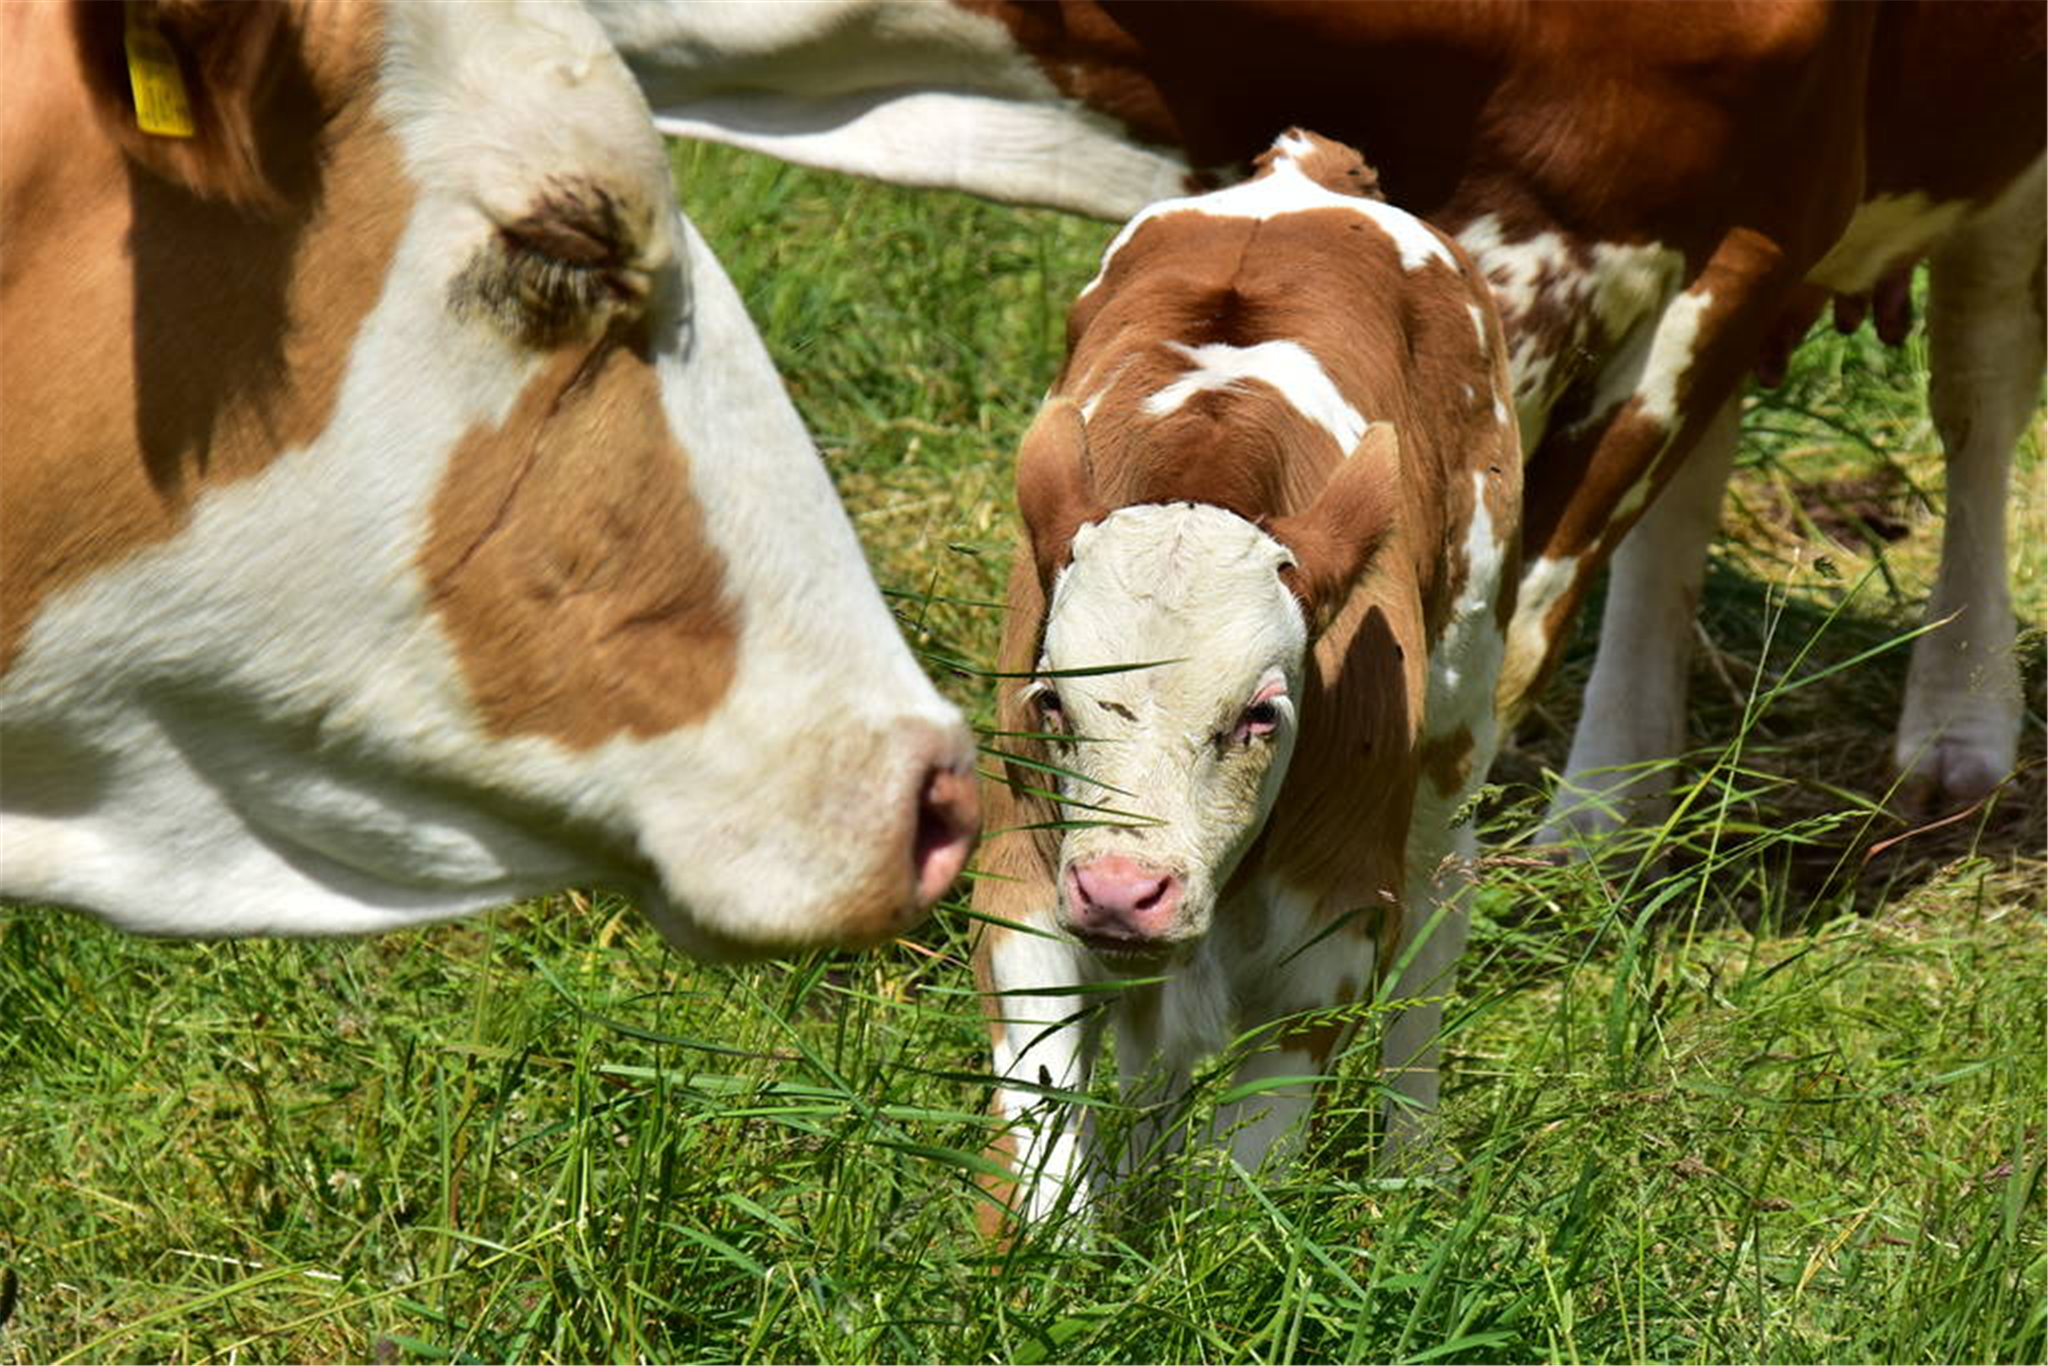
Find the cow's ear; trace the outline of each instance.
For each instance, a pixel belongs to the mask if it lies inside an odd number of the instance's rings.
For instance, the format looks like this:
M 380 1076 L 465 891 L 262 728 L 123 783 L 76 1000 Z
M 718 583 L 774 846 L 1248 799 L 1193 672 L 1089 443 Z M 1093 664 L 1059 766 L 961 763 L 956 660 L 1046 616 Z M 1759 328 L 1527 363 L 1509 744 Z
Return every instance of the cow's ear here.
M 201 197 L 259 213 L 276 215 L 312 193 L 318 173 L 312 137 L 321 119 L 291 7 L 275 3 L 236 3 L 231 0 L 73 0 L 70 19 L 82 73 L 103 126 L 131 159 L 153 174 Z
M 1072 542 L 1081 526 L 1105 516 L 1107 511 L 1093 488 L 1087 464 L 1086 437 L 1080 410 L 1069 398 L 1053 398 L 1045 404 L 1023 439 L 1016 470 L 1018 506 L 1026 525 L 1040 582 L 1049 599 L 1053 581 L 1070 558 Z
M 1285 581 L 1299 599 L 1312 635 L 1319 635 L 1345 603 L 1353 585 L 1393 526 L 1399 487 L 1399 440 L 1393 424 L 1383 422 L 1370 425 L 1352 452 L 1332 474 L 1312 505 L 1297 515 L 1274 520 L 1267 529 L 1290 550 L 1294 561 L 1280 570 Z

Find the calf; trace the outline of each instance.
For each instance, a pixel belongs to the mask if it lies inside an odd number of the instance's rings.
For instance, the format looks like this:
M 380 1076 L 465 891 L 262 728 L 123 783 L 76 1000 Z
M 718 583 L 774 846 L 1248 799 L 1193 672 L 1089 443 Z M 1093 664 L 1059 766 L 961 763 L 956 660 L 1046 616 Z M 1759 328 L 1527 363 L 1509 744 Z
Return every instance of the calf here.
M 639 92 L 589 16 L 572 6 L 129 3 L 0 5 L 0 376 L 0 488 L 0 896 L 87 909 L 131 930 L 187 935 L 357 933 L 414 924 L 581 882 L 623 888 L 688 952 L 721 955 L 877 940 L 910 924 L 960 868 L 974 818 L 968 735 L 899 639 L 833 491 L 731 284 L 676 208 L 665 161 Z
M 1493 700 L 1516 583 L 1520 460 L 1500 329 L 1484 283 L 1450 239 L 1380 201 L 1373 177 L 1352 149 L 1297 130 L 1282 135 L 1244 185 L 1152 206 L 1121 231 L 1070 314 L 1067 363 L 1020 451 L 1017 493 L 1029 536 L 1012 572 L 1003 650 L 1002 730 L 1045 737 L 985 793 L 994 829 L 974 905 L 990 922 L 976 945 L 977 974 L 991 1011 L 1004 1154 L 1021 1185 L 1017 1211 L 1038 1218 L 1090 1179 L 1092 1130 L 1043 1094 L 1085 1088 L 1104 1022 L 1114 1022 L 1119 1070 L 1135 1100 L 1168 1100 L 1186 1087 L 1191 1063 L 1245 1031 L 1270 1026 L 1269 1047 L 1242 1063 L 1244 1082 L 1317 1073 L 1335 1058 L 1349 1027 L 1297 1015 L 1370 999 L 1377 981 L 1414 1005 L 1390 1022 L 1382 1057 L 1404 1102 L 1389 1118 L 1398 1140 L 1435 1101 L 1439 1010 L 1465 933 L 1451 853 L 1468 839 L 1455 815 L 1485 772 L 1497 739 Z M 1308 1088 L 1278 1085 L 1218 1114 L 1234 1154 L 1253 1167 L 1305 1112 Z M 1069 819 L 1112 809 L 1132 816 L 1053 832 L 1033 764 L 1049 760 Z M 1087 1010 L 1086 984 L 1152 975 Z

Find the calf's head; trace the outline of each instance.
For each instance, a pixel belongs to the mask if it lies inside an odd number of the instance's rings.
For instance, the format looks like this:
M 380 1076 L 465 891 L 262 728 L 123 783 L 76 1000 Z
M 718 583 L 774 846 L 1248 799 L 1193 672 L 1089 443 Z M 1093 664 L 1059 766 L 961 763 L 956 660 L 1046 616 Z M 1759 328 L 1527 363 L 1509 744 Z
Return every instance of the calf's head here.
M 717 955 L 877 939 L 904 928 L 959 870 L 974 819 L 968 735 L 899 639 L 833 491 L 732 286 L 675 204 L 664 155 L 636 86 L 580 6 L 130 3 L 6 8 L 9 268 L 3 285 L 8 509 L 0 669 L 6 704 L 5 890 L 162 933 L 321 933 L 378 930 L 581 882 L 626 888 L 686 950 Z M 182 86 L 184 131 L 139 128 L 129 88 L 138 35 L 159 81 Z
M 1268 819 L 1304 725 L 1305 676 L 1315 639 L 1345 599 L 1388 527 L 1394 432 L 1383 424 L 1371 428 L 1309 506 L 1295 515 L 1253 519 L 1208 503 L 1160 502 L 1107 509 L 1091 489 L 1084 422 L 1073 403 L 1055 399 L 1036 421 L 1019 457 L 1019 494 L 1047 604 L 1036 676 L 1022 689 L 1026 723 L 1047 734 L 1068 822 L 1058 854 L 1058 924 L 1103 957 L 1128 961 L 1170 957 L 1207 933 L 1218 897 Z

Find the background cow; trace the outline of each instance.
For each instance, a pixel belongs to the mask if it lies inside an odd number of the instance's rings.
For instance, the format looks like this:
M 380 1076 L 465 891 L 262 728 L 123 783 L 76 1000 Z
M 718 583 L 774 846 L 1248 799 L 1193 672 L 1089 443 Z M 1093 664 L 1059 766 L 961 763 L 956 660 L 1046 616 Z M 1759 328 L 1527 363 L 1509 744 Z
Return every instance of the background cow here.
M 1928 619 L 1947 623 L 1916 641 L 1894 756 L 1916 801 L 1980 797 L 2012 769 L 2021 715 L 2002 518 L 2013 437 L 2040 392 L 2044 9 L 2033 3 L 1833 5 L 1823 0 L 1756 0 L 1703 6 L 1393 3 L 1308 5 L 1232 0 L 1185 8 L 1124 0 L 958 0 L 954 4 L 845 0 L 765 7 L 600 0 L 597 7 L 669 131 L 728 141 L 818 166 L 1120 218 L 1189 184 L 1233 178 L 1274 129 L 1299 120 L 1365 149 L 1394 200 L 1456 236 L 1492 282 L 1505 321 L 1529 475 L 1523 576 L 1502 698 L 1512 713 L 1550 669 L 1594 575 L 1648 510 L 1665 508 L 1618 562 L 1585 716 L 1550 829 L 1607 825 L 1623 812 L 1629 775 L 1598 771 L 1667 757 L 1683 745 L 1684 664 L 1703 557 L 1735 439 L 1735 391 L 1744 373 L 1812 312 L 1820 290 L 1898 298 L 1904 271 L 1930 253 L 1935 414 L 1948 457 L 1949 526 Z
M 903 929 L 960 868 L 974 818 L 968 735 L 900 641 L 817 458 L 720 266 L 680 215 L 645 104 L 598 27 L 578 8 L 553 5 L 215 5 L 9 5 L 0 10 L 0 207 L 7 235 L 0 312 L 5 511 L 0 629 L 0 884 L 10 898 L 83 907 L 135 931 L 203 935 L 372 931 L 448 916 L 581 881 L 626 888 L 679 946 L 708 955 L 874 940 Z
M 1196 1061 L 1250 1030 L 1274 1031 L 1239 1069 L 1242 1084 L 1315 1074 L 1329 1062 L 1357 1016 L 1326 1013 L 1368 999 L 1376 980 L 1416 1006 L 1394 1016 L 1383 1053 L 1407 1106 L 1434 1107 L 1440 1006 L 1465 936 L 1459 870 L 1446 866 L 1458 810 L 1484 776 L 1497 740 L 1493 699 L 1514 592 L 1520 461 L 1500 328 L 1483 281 L 1447 238 L 1383 202 L 1355 151 L 1297 130 L 1282 136 L 1246 184 L 1149 208 L 1119 234 L 1069 316 L 1070 355 L 1018 458 L 1018 497 L 1029 535 L 1012 572 L 1002 658 L 1002 731 L 1047 733 L 1065 806 L 1058 812 L 995 781 L 985 794 L 995 822 L 975 909 L 1003 923 L 982 931 L 976 965 L 990 1008 L 1007 1156 L 1024 1184 L 1022 1211 L 1041 1218 L 1087 1176 L 1089 1131 L 1072 1115 L 1033 1113 L 1046 1088 L 1083 1090 L 1106 1017 L 1128 1099 L 1171 1107 Z M 1250 1168 L 1302 1117 L 1309 1090 L 1270 1086 L 1220 1110 L 1215 1124 Z M 1088 1007 L 1084 983 L 1159 974 Z M 1398 1138 L 1416 1121 L 1402 1106 L 1391 1117 Z M 1060 815 L 1082 827 L 1046 833 Z

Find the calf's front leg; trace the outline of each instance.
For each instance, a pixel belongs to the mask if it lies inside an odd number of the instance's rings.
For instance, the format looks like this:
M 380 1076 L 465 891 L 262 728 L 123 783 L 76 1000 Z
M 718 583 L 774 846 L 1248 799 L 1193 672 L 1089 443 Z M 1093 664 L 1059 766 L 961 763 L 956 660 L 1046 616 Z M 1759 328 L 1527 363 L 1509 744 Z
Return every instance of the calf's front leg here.
M 1037 1224 L 1065 1210 L 1084 1212 L 1093 1204 L 1092 1174 L 1088 1169 L 1093 1120 L 1083 1106 L 1046 1095 L 1049 1090 L 1077 1094 L 1086 1090 L 1101 1036 L 1100 1000 L 1065 989 L 1086 982 L 1086 954 L 1078 946 L 1051 933 L 1049 912 L 1042 933 L 991 925 L 982 926 L 975 949 L 976 971 L 991 1032 L 996 1088 L 993 1105 L 1003 1125 L 991 1155 L 1012 1174 L 1008 1187 L 990 1191 L 1018 1219 Z M 1003 1209 L 990 1205 L 983 1220 L 986 1233 L 1002 1232 Z M 1038 918 L 1017 917 L 1017 923 L 1039 929 Z

